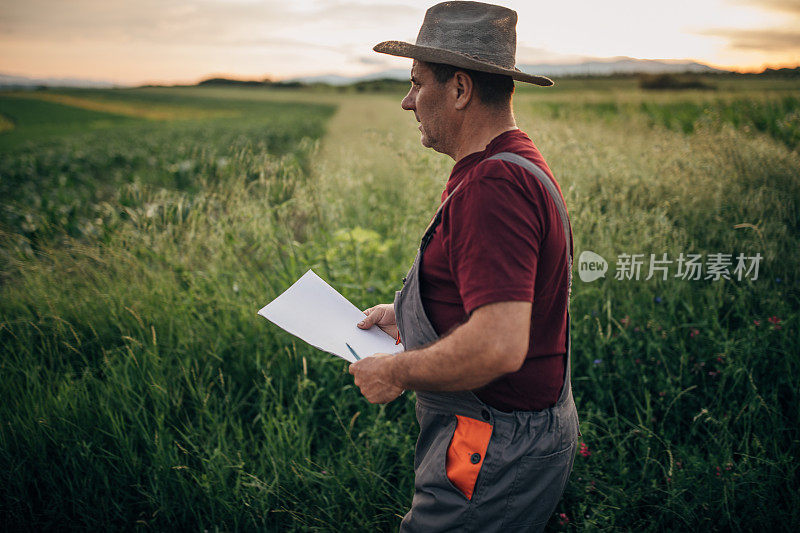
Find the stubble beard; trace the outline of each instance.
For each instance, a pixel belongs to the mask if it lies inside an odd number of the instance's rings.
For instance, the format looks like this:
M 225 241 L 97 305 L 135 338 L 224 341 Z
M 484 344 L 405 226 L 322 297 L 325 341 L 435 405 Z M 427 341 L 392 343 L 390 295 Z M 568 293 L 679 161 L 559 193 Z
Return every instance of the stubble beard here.
M 432 135 L 423 127 L 421 127 L 421 137 L 420 139 L 422 146 L 433 150 L 444 154 L 440 145 L 440 141 L 437 137 Z

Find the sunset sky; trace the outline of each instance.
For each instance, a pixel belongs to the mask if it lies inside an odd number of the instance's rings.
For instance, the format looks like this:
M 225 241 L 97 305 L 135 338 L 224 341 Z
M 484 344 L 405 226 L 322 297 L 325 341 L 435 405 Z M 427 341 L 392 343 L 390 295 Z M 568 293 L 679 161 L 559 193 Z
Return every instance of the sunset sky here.
M 122 85 L 149 82 L 194 82 L 213 73 L 255 79 L 334 73 L 354 76 L 391 68 L 409 68 L 411 61 L 373 53 L 370 48 L 380 41 L 393 39 L 413 42 L 430 1 L 385 1 L 293 0 L 0 0 L 0 73 L 36 77 L 70 77 L 111 81 Z M 725 68 L 759 70 L 765 66 L 797 66 L 800 58 L 800 0 L 673 0 L 667 3 L 632 0 L 579 1 L 575 0 L 543 1 L 495 1 L 519 12 L 517 63 L 573 63 L 584 59 L 623 56 L 650 59 L 690 59 Z

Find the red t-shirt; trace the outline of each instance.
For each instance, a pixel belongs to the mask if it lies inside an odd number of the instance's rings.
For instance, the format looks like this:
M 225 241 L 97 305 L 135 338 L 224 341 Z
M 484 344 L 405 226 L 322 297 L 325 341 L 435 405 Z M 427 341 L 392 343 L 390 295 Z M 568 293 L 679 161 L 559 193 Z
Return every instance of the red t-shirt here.
M 563 383 L 566 348 L 566 309 L 568 285 L 566 244 L 560 216 L 551 196 L 540 182 L 521 166 L 503 161 L 483 161 L 499 152 L 514 152 L 532 161 L 552 178 L 552 173 L 529 137 L 518 128 L 502 134 L 491 141 L 483 151 L 470 154 L 455 164 L 442 196 L 443 201 L 460 183 L 459 189 L 443 207 L 441 221 L 423 254 L 420 275 L 423 306 L 435 330 L 440 336 L 467 320 L 474 309 L 490 303 L 508 301 L 532 301 L 529 349 L 524 364 L 519 371 L 505 375 L 474 391 L 481 400 L 502 411 L 547 409 L 557 401 Z

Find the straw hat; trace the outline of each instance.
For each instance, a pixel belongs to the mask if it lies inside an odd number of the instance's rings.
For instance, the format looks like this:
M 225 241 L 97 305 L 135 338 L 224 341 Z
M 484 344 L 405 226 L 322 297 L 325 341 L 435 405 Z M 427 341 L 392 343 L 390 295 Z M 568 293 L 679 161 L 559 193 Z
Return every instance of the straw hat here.
M 472 70 L 509 76 L 516 80 L 549 87 L 554 84 L 548 77 L 526 74 L 515 67 L 517 13 L 510 9 L 496 5 L 467 1 L 451 1 L 437 4 L 427 10 L 415 44 L 398 41 L 381 42 L 373 48 L 376 52 L 415 59 L 432 63 L 441 63 Z

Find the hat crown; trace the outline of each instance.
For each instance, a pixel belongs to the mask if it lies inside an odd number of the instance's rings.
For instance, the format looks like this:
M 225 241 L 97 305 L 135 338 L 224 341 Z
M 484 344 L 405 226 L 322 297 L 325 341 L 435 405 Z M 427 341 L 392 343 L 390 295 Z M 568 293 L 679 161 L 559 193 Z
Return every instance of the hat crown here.
M 466 55 L 509 69 L 514 69 L 516 50 L 516 31 L 517 15 L 515 11 L 501 6 L 476 2 L 462 1 L 452 1 L 438 4 L 428 9 L 416 40 L 416 45 L 447 50 Z
M 464 1 L 451 1 L 438 4 L 427 10 L 415 44 L 399 41 L 386 41 L 376 44 L 373 51 L 433 63 L 441 63 L 464 69 L 511 77 L 512 79 L 542 86 L 550 86 L 554 84 L 549 78 L 525 73 L 516 68 L 516 31 L 517 15 L 515 11 L 504 7 L 484 3 Z

